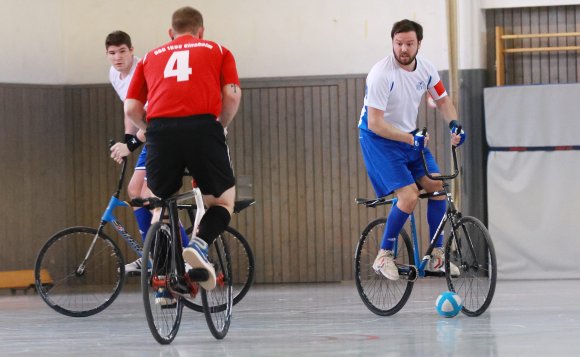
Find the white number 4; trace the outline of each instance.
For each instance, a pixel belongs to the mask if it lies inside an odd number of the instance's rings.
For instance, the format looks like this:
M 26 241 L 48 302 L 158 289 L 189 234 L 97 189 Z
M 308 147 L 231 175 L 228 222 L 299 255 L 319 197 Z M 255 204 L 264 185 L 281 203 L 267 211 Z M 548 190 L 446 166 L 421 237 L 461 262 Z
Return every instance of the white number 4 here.
M 187 81 L 192 73 L 192 70 L 189 66 L 189 51 L 179 51 L 173 52 L 166 65 L 164 71 L 164 78 L 176 77 L 177 81 Z

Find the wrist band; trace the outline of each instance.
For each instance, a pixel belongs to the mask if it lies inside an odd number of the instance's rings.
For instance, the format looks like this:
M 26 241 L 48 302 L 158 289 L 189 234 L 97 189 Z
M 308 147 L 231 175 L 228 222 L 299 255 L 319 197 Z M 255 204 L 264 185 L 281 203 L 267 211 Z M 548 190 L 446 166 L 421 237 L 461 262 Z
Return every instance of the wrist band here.
M 136 149 L 142 144 L 143 144 L 137 137 L 131 134 L 125 134 L 125 144 L 126 144 L 129 151 L 132 152 Z

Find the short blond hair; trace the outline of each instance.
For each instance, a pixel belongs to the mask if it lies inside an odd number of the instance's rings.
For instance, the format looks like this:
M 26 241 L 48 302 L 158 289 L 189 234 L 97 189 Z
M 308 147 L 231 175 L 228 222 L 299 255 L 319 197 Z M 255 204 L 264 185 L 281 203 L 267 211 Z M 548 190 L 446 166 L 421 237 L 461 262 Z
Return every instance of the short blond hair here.
M 197 33 L 199 29 L 203 27 L 203 18 L 201 13 L 197 10 L 191 7 L 188 6 L 177 9 L 173 14 L 172 17 L 172 30 L 179 34 L 186 33 Z

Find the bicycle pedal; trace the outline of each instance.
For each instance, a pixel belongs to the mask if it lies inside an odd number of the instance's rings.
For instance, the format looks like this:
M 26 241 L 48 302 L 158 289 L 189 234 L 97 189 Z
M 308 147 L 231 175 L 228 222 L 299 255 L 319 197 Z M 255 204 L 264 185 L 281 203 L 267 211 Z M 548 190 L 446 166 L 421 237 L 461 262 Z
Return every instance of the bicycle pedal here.
M 207 270 L 202 268 L 194 268 L 196 269 L 191 269 L 187 272 L 191 280 L 194 281 L 198 282 L 203 281 L 207 281 L 209 278 L 209 274 Z
M 399 276 L 411 282 L 415 282 L 417 280 L 418 276 L 418 272 L 417 268 L 413 265 L 409 265 L 397 264 L 397 267 L 399 272 Z

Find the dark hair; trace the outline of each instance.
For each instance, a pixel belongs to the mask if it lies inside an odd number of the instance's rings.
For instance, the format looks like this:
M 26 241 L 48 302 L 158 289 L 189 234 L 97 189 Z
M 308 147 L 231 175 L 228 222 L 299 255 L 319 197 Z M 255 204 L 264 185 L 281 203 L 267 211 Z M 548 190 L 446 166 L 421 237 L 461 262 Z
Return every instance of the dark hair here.
M 414 31 L 416 33 L 418 41 L 422 41 L 423 37 L 423 29 L 421 25 L 416 22 L 406 19 L 394 23 L 391 32 L 391 39 L 394 39 L 395 34 Z
M 172 17 L 172 28 L 176 33 L 180 34 L 189 32 L 192 33 L 196 33 L 203 25 L 203 18 L 201 13 L 197 10 L 191 7 L 188 6 L 177 9 L 173 14 Z
M 120 46 L 124 44 L 131 50 L 132 46 L 131 37 L 126 33 L 122 31 L 118 30 L 118 31 L 111 32 L 106 38 L 105 43 L 106 49 L 110 46 Z

